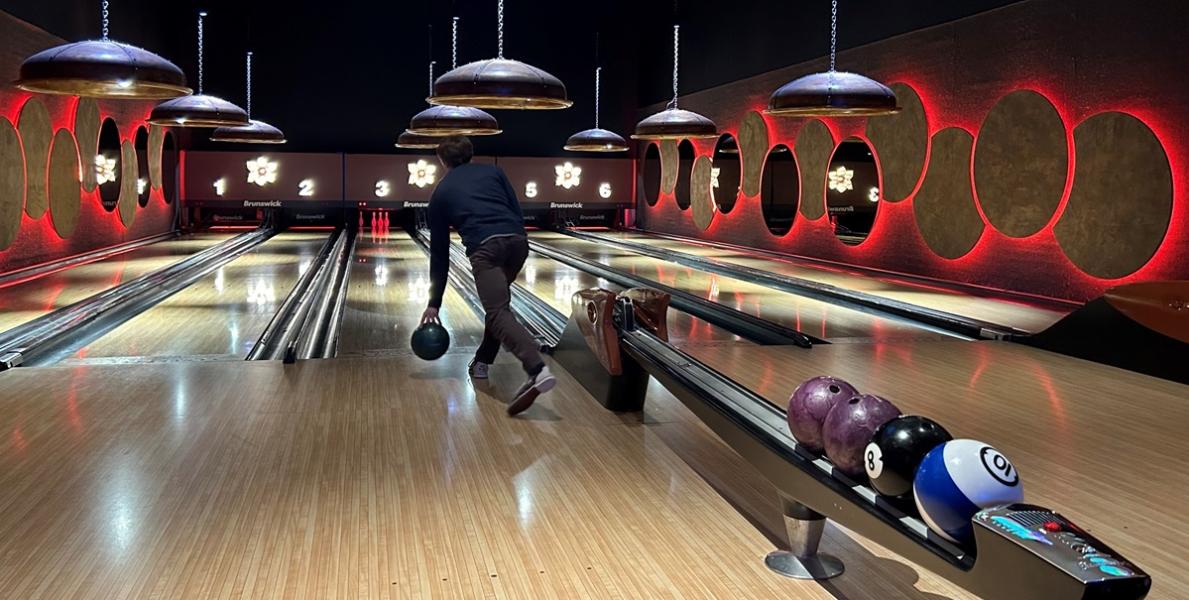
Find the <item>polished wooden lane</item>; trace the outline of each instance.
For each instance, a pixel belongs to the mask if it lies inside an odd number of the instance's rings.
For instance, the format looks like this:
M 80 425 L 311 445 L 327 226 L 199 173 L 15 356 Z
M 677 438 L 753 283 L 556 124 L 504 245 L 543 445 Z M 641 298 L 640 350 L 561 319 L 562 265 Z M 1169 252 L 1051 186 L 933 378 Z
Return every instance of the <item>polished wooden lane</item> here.
M 0 331 L 6 330 L 150 272 L 174 263 L 228 238 L 231 234 L 201 233 L 155 243 L 101 260 L 84 264 L 0 289 Z
M 1182 598 L 1189 587 L 1189 566 L 1184 549 L 1189 546 L 1189 471 L 1179 465 L 1189 453 L 1189 386 L 1179 384 L 1015 344 L 988 342 L 911 342 L 883 344 L 818 346 L 808 352 L 789 347 L 693 346 L 685 350 L 782 407 L 797 384 L 809 377 L 828 373 L 848 380 L 862 391 L 886 396 L 906 413 L 926 415 L 944 424 L 954 436 L 987 441 L 1010 457 L 1022 474 L 1026 500 L 1059 510 L 1148 571 L 1155 581 L 1151 598 Z
M 533 239 L 548 245 L 663 284 L 835 343 L 854 342 L 877 342 L 918 339 L 953 339 L 949 336 L 904 321 L 881 317 L 806 297 L 776 290 L 741 280 L 705 272 L 638 254 L 609 245 L 602 245 L 553 232 L 533 232 Z
M 87 345 L 72 360 L 134 360 L 146 357 L 156 359 L 186 357 L 240 359 L 247 354 L 301 274 L 311 263 L 327 237 L 326 232 L 291 232 L 277 235 Z
M 995 295 L 989 291 L 984 294 L 966 293 L 941 285 L 932 285 L 887 275 L 878 276 L 839 265 L 835 267 L 794 258 L 780 259 L 770 256 L 727 247 L 687 242 L 638 232 L 608 231 L 599 233 L 664 249 L 705 257 L 866 293 L 1031 332 L 1042 331 L 1069 313 L 1073 309 L 1056 303 L 1026 302 Z
M 339 346 L 339 356 L 360 355 L 410 354 L 409 339 L 428 300 L 429 288 L 429 261 L 424 252 L 403 232 L 395 231 L 383 237 L 360 234 L 350 268 L 348 294 L 342 321 Z M 453 349 L 475 347 L 481 342 L 483 331 L 482 321 L 455 291 L 448 285 L 441 315 L 444 324 L 451 333 Z
M 559 388 L 519 419 L 508 419 L 503 406 L 522 376 L 514 363 L 497 363 L 491 385 L 471 385 L 462 377 L 468 356 L 453 353 L 434 363 L 388 358 L 341 359 L 297 363 L 225 361 L 31 368 L 0 375 L 0 427 L 5 443 L 0 462 L 0 589 L 11 598 L 834 598 L 831 588 L 789 580 L 768 572 L 760 559 L 772 546 L 651 430 L 651 425 L 606 412 L 559 368 Z M 908 593 L 851 596 L 855 599 L 923 597 Z M 862 577 L 863 566 L 856 562 L 849 577 Z M 868 586 L 883 590 L 897 588 L 873 580 Z

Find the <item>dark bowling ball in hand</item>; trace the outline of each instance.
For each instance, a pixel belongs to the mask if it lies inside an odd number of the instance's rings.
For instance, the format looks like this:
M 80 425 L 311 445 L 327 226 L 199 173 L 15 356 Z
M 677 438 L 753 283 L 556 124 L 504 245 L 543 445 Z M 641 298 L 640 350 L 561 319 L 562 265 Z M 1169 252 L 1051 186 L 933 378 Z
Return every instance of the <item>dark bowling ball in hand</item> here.
M 848 399 L 859 394 L 858 390 L 844 380 L 828 376 L 819 376 L 808 379 L 799 385 L 791 395 L 787 411 L 787 418 L 790 430 L 800 446 L 818 455 L 823 452 L 822 431 L 823 422 L 830 411 L 839 401 Z
M 860 479 L 865 475 L 864 454 L 868 444 L 876 430 L 883 424 L 900 415 L 900 410 L 889 401 L 876 395 L 862 394 L 838 403 L 831 409 L 823 424 L 823 439 L 826 455 L 838 470 L 852 478 Z
M 881 425 L 875 432 L 864 453 L 864 468 L 872 486 L 878 492 L 903 506 L 911 496 L 916 470 L 927 453 L 943 443 L 952 440 L 952 436 L 937 422 L 922 416 L 910 415 L 895 418 Z
M 449 349 L 450 341 L 449 333 L 441 324 L 429 322 L 421 325 L 414 331 L 411 340 L 412 349 L 419 358 L 429 361 L 438 359 Z

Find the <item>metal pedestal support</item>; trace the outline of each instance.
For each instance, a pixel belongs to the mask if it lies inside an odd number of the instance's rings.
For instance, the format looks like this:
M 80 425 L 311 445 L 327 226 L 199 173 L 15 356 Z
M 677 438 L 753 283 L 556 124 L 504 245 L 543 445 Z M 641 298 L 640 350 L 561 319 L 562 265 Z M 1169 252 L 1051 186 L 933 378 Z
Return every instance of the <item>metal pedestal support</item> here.
M 784 499 L 784 518 L 789 546 L 789 550 L 780 550 L 769 553 L 765 558 L 765 564 L 772 570 L 782 575 L 795 579 L 822 580 L 840 575 L 844 570 L 844 564 L 838 559 L 830 555 L 818 553 L 818 548 L 824 529 L 826 521 L 825 517 L 792 500 Z

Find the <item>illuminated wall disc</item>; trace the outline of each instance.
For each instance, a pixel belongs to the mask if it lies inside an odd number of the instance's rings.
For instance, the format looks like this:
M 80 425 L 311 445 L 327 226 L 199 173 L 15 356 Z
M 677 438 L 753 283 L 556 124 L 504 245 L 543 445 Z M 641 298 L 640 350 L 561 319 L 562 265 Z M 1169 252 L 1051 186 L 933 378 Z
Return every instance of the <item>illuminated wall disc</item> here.
M 826 213 L 825 191 L 828 162 L 835 144 L 829 129 L 820 121 L 812 120 L 805 125 L 798 134 L 795 144 L 796 158 L 801 174 L 801 189 L 800 210 L 802 215 L 811 220 L 821 218 Z
M 1146 124 L 1131 115 L 1115 112 L 1093 115 L 1074 129 L 1075 154 L 1076 158 L 1073 184 L 1068 203 L 1054 228 L 1057 240 L 1067 257 L 1084 272 L 1100 278 L 1118 278 L 1133 273 L 1150 260 L 1163 241 L 1172 217 L 1173 197 L 1172 175 L 1167 155 L 1156 136 Z
M 742 164 L 742 188 L 745 196 L 753 197 L 760 193 L 760 184 L 765 158 L 768 151 L 770 142 L 766 123 L 759 113 L 753 111 L 746 114 L 741 122 L 738 134 L 739 151 Z
M 716 210 L 716 205 L 711 188 L 713 163 L 708 156 L 699 156 L 694 162 L 691 170 L 690 181 L 690 189 L 693 219 L 695 224 L 699 229 L 704 230 L 708 228 L 713 220 Z
M 80 98 L 75 112 L 75 135 L 80 152 L 80 160 L 83 190 L 87 192 L 93 192 L 97 186 L 94 159 L 98 151 L 100 120 L 100 114 L 98 106 L 95 100 L 91 98 Z
M 148 165 L 150 185 L 154 189 L 161 189 L 163 184 L 163 176 L 162 161 L 163 147 L 166 130 L 163 126 L 149 125 L 148 158 Z
M 51 221 L 55 230 L 60 237 L 67 238 L 73 234 L 78 224 L 81 199 L 81 186 L 78 148 L 72 133 L 65 129 L 59 129 L 53 138 L 52 150 L 49 161 L 48 176 L 49 209 Z
M 7 248 L 16 238 L 20 228 L 25 192 L 25 169 L 20 140 L 16 129 L 7 118 L 0 117 L 0 249 Z
M 1010 237 L 1027 237 L 1040 231 L 1051 219 L 1061 201 L 1068 174 L 1069 157 L 1065 126 L 1057 110 L 1044 96 L 1029 90 L 1020 90 L 1003 97 L 990 111 L 980 128 L 974 151 L 973 167 L 975 188 L 983 213 L 993 227 Z
M 661 184 L 661 192 L 665 194 L 670 194 L 674 193 L 678 177 L 679 161 L 677 142 L 674 140 L 663 140 L 660 144 Z
M 919 192 L 914 196 L 913 205 L 916 224 L 927 245 L 938 255 L 950 259 L 956 259 L 968 253 L 976 244 L 986 227 L 975 204 L 970 173 L 970 161 L 974 138 L 966 130 L 950 127 L 937 132 L 933 137 L 929 164 Z
M 138 163 L 134 143 L 130 140 L 126 140 L 121 143 L 120 150 L 120 166 L 121 170 L 119 194 L 117 205 L 121 221 L 126 227 L 131 225 L 135 217 L 138 200 L 137 180 L 138 176 Z
M 45 213 L 48 205 L 46 178 L 50 146 L 54 134 L 48 111 L 42 103 L 36 99 L 30 99 L 23 105 L 18 121 L 18 127 L 25 155 L 26 181 L 25 211 L 32 218 L 39 218 Z
M 909 196 L 916 187 L 924 171 L 929 141 L 927 116 L 921 99 L 912 87 L 902 83 L 895 83 L 890 85 L 901 107 L 901 111 L 892 115 L 869 118 L 866 127 L 866 133 L 879 157 L 880 167 L 883 176 L 882 201 L 897 202 Z

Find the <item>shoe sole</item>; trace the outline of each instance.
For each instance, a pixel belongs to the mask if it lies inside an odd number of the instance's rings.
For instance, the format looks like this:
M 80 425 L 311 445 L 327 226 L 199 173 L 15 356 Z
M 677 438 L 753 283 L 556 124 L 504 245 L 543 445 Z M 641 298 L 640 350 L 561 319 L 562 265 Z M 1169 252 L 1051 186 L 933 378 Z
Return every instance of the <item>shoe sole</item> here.
M 554 388 L 556 384 L 556 378 L 550 377 L 537 383 L 520 394 L 507 408 L 507 412 L 510 416 L 514 416 L 528 409 L 540 395 L 548 392 Z

